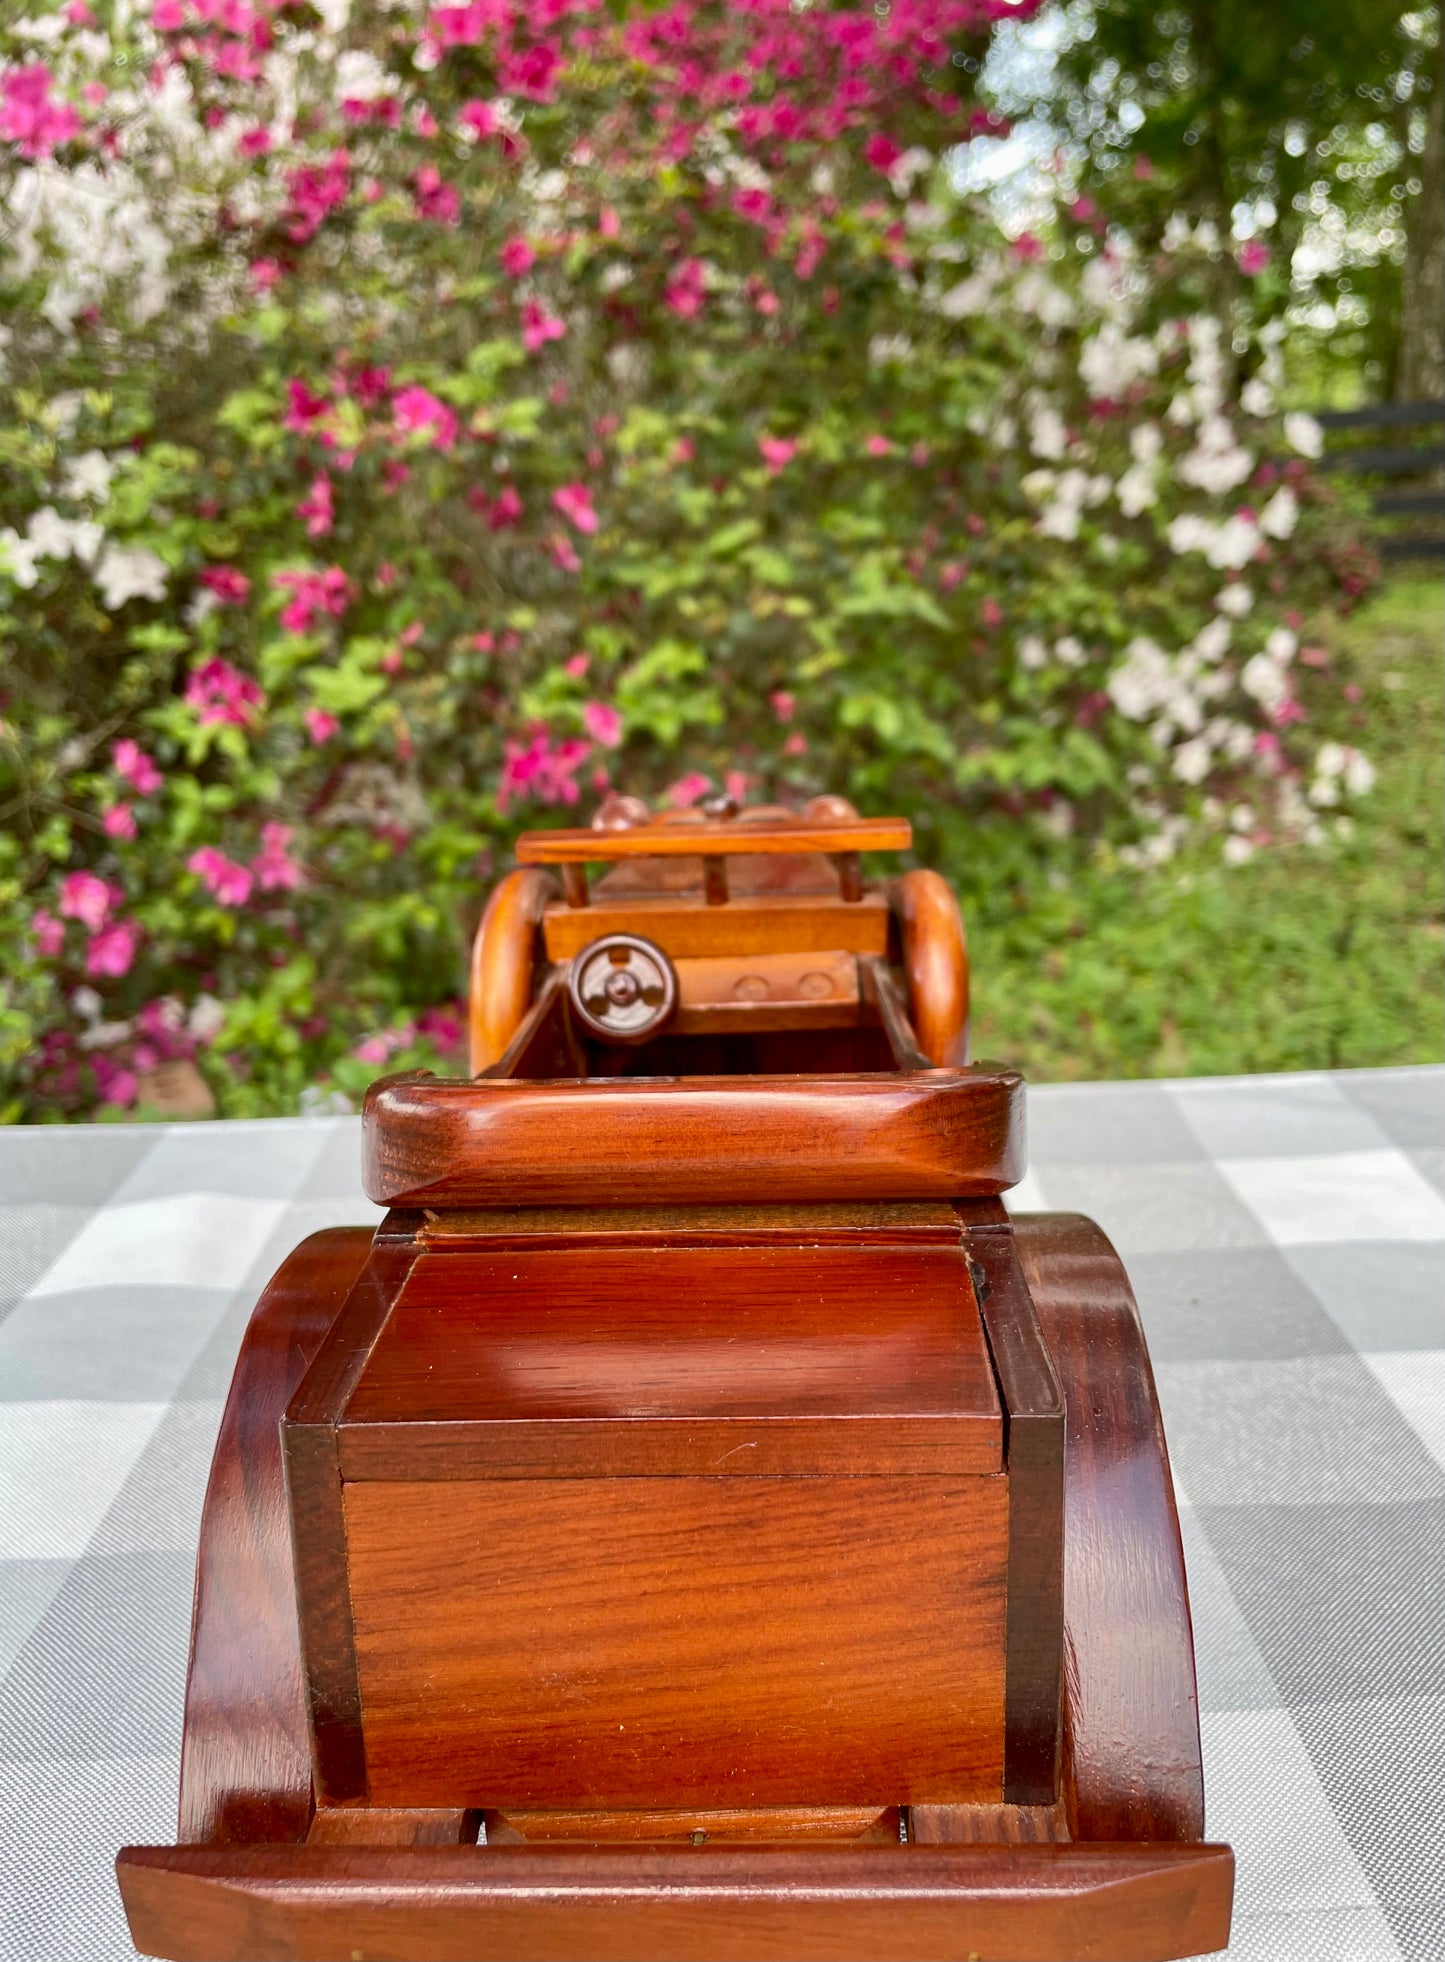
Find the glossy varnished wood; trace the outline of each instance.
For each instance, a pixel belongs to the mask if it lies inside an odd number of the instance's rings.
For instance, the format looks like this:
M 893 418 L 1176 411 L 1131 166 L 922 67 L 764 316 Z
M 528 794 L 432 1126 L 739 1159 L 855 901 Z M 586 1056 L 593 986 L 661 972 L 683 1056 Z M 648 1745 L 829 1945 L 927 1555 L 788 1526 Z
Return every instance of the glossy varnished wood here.
M 531 1002 L 541 920 L 545 906 L 558 892 L 554 876 L 534 868 L 521 868 L 507 875 L 494 888 L 473 943 L 469 1005 L 470 1066 L 474 1075 L 497 1061 L 513 1039 Z
M 899 818 L 855 818 L 823 822 L 767 822 L 731 821 L 682 825 L 646 825 L 623 830 L 554 830 L 524 833 L 517 839 L 516 854 L 522 866 L 559 866 L 646 858 L 762 856 L 907 850 L 912 843 L 911 825 Z
M 423 1075 L 385 1079 L 367 1093 L 363 1126 L 363 1179 L 369 1195 L 383 1204 L 433 1206 L 635 1203 L 643 1194 L 654 1203 L 950 1198 L 999 1193 L 1021 1177 L 1022 1079 L 1013 1071 L 962 1070 L 846 1077 L 713 1077 L 555 1082 L 445 1080 Z
M 889 902 L 898 922 L 902 962 L 907 981 L 910 1016 L 920 1049 L 935 1066 L 959 1066 L 968 1062 L 969 1014 L 969 966 L 963 923 L 956 898 L 945 880 L 933 870 L 915 869 L 889 883 Z
M 924 1503 L 914 1477 L 745 1476 L 347 1484 L 345 1502 L 353 1613 L 372 1801 L 398 1805 L 490 1804 L 505 1808 L 858 1804 L 1000 1797 L 1002 1787 L 1007 1490 L 1004 1478 L 934 1478 Z
M 1227 1941 L 1234 1861 L 1226 1847 L 1118 1843 L 1081 1846 L 576 1847 L 533 1845 L 445 1849 L 127 1849 L 118 1868 L 134 1935 L 149 1953 L 178 1962 L 211 1962 L 244 1955 L 252 1962 L 378 1962 L 578 1962 L 979 1962 L 1169 1962 L 1222 1948 Z
M 1108 1240 L 1091 1221 L 1071 1215 L 1038 1215 L 1015 1222 L 1020 1261 L 1064 1392 L 1067 1416 L 1064 1548 L 1064 1767 L 1076 1837 L 1197 1840 L 1203 1833 L 1203 1790 L 1192 1635 L 1178 1519 L 1162 1425 L 1142 1326 L 1123 1267 Z
M 671 1245 L 643 1227 L 641 1243 L 575 1246 L 568 1240 L 510 1250 L 463 1250 L 444 1240 L 418 1259 L 347 1403 L 341 1434 L 341 1468 L 347 1478 L 659 1476 L 716 1471 L 965 1474 L 998 1472 L 1002 1464 L 1002 1417 L 966 1263 L 957 1244 L 890 1242 L 823 1245 Z
M 492 1811 L 484 1816 L 485 1843 L 492 1845 L 547 1841 L 591 1844 L 652 1842 L 702 1844 L 715 1842 L 765 1844 L 830 1841 L 899 1843 L 904 1836 L 905 1808 L 895 1807 L 779 1807 L 736 1809 L 657 1810 L 603 1813 L 596 1810 L 565 1812 Z
M 1017 1255 L 1012 1228 L 1007 1219 L 991 1223 L 960 1206 L 960 1218 L 967 1222 L 968 1257 L 1005 1413 L 1007 1461 L 1010 1481 L 1007 1738 L 1004 1797 L 1015 1806 L 1034 1807 L 1052 1805 L 1059 1793 L 1062 1655 L 1064 1635 L 1063 1565 L 1065 1417 L 1062 1392 Z
M 697 897 L 661 894 L 612 894 L 599 888 L 586 909 L 569 909 L 558 901 L 543 912 L 543 935 L 549 960 L 569 961 L 596 937 L 618 931 L 637 933 L 658 943 L 674 960 L 832 951 L 883 955 L 888 944 L 889 914 L 883 894 L 865 891 L 859 902 L 845 902 L 835 892 L 806 895 L 785 893 L 733 894 L 725 908 L 709 908 Z
M 335 1420 L 368 1357 L 416 1254 L 411 1239 L 380 1232 L 325 1342 L 296 1390 L 281 1425 L 281 1446 L 290 1511 L 296 1591 L 311 1729 L 313 1771 L 318 1804 L 365 1800 L 368 1792 L 345 1547 L 341 1478 Z
M 279 1417 L 325 1338 L 367 1258 L 373 1235 L 362 1227 L 314 1233 L 288 1257 L 261 1295 L 244 1335 L 217 1441 L 202 1515 L 183 1732 L 179 1830 L 182 1841 L 225 1843 L 304 1838 L 313 1809 L 311 1752 L 279 1434 Z

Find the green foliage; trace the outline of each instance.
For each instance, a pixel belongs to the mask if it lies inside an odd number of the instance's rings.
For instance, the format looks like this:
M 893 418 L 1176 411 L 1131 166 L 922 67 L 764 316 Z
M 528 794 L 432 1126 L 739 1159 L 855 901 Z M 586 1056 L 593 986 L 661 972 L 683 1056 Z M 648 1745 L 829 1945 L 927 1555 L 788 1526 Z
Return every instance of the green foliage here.
M 1005 1058 L 1042 1080 L 1396 1065 L 1444 1060 L 1445 794 L 1438 726 L 1443 596 L 1438 580 L 1396 583 L 1329 636 L 1337 664 L 1362 691 L 1359 702 L 1336 713 L 1341 735 L 1368 739 L 1382 771 L 1382 785 L 1347 837 L 1261 856 L 1235 869 L 1194 851 L 1149 874 L 1087 870 L 983 903 L 973 920 L 971 938 L 976 978 L 976 1049 Z
M 943 152 L 975 127 L 951 90 L 990 10 L 969 0 L 895 0 L 891 9 L 675 6 L 658 29 L 551 9 L 527 10 L 448 9 L 450 43 L 425 6 L 356 0 L 342 35 L 295 7 L 266 9 L 266 63 L 216 32 L 162 31 L 116 7 L 97 41 L 58 29 L 46 57 L 75 102 L 103 67 L 106 116 L 39 162 L 0 146 L 16 228 L 0 240 L 0 635 L 0 1066 L 5 1114 L 48 1118 L 144 1104 L 158 1062 L 196 1057 L 226 1114 L 289 1109 L 398 1061 L 455 1049 L 468 937 L 519 827 L 580 817 L 609 785 L 683 805 L 711 786 L 789 803 L 832 788 L 913 817 L 920 857 L 948 865 L 989 940 L 1000 894 L 1050 894 L 1141 867 L 1324 845 L 1371 786 L 1371 763 L 1333 724 L 1342 685 L 1303 627 L 1351 608 L 1375 575 L 1352 503 L 1310 468 L 1319 430 L 1278 412 L 1280 324 L 1220 299 L 1208 249 L 1149 254 L 1078 211 L 1010 243 L 985 205 L 957 194 Z M 1249 394 L 1235 396 L 1235 345 L 1247 354 Z

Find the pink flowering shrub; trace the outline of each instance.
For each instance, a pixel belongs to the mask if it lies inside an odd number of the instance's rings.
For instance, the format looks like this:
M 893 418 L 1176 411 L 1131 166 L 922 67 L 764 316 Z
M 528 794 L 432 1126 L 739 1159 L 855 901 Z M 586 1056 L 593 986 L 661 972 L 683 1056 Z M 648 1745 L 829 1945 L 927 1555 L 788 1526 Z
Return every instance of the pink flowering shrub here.
M 946 153 L 1000 125 L 961 94 L 1003 0 L 892 0 L 891 6 L 682 0 L 644 11 L 575 0 L 299 7 L 270 0 L 149 0 L 46 30 L 0 25 L 0 169 L 13 222 L 0 235 L 0 602 L 8 654 L 0 694 L 0 1113 L 51 1116 L 132 1107 L 159 1062 L 198 1059 L 226 1112 L 293 1109 L 303 1094 L 454 1049 L 466 938 L 519 826 L 580 820 L 609 784 L 687 805 L 713 788 L 784 800 L 841 788 L 872 810 L 901 809 L 976 905 L 1089 852 L 1156 863 L 1187 837 L 1212 839 L 1227 861 L 1334 826 L 1372 781 L 1310 623 L 1358 595 L 1373 574 L 1314 467 L 1319 429 L 1283 414 L 1280 336 L 1208 314 L 1212 241 L 1182 236 L 1146 267 L 1086 204 L 1011 242 L 985 206 L 954 192 Z

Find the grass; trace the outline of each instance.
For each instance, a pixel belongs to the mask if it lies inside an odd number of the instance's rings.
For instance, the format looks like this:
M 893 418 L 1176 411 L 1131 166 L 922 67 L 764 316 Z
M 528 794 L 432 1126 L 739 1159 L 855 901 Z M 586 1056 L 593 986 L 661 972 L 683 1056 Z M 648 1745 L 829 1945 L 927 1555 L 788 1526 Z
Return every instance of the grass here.
M 1067 887 L 1030 893 L 1007 914 L 977 920 L 973 927 L 974 1054 L 1015 1064 L 1036 1080 L 1171 1076 L 1439 1062 L 1445 1054 L 1445 816 L 1445 754 L 1442 750 L 1442 639 L 1445 635 L 1445 590 L 1438 577 L 1395 578 L 1353 617 L 1311 637 L 1330 646 L 1335 674 L 1358 682 L 1362 698 L 1329 733 L 1364 749 L 1379 770 L 1376 790 L 1360 804 L 1353 838 L 1264 852 L 1242 868 L 1223 867 L 1217 841 L 1148 874 L 1090 872 Z

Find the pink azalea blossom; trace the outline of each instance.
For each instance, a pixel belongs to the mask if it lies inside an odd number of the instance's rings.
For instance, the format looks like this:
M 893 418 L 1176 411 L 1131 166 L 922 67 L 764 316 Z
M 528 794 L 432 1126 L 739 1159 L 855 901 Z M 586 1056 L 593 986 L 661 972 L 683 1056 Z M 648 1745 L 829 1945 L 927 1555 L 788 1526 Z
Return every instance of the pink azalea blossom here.
M 105 809 L 102 815 L 102 829 L 109 838 L 121 840 L 133 840 L 137 834 L 137 825 L 132 806 L 127 802 L 119 802 Z
M 36 910 L 31 916 L 30 927 L 38 955 L 43 958 L 52 958 L 60 952 L 64 942 L 65 930 L 64 922 L 51 914 L 45 907 Z
M 264 704 L 264 693 L 255 681 L 239 672 L 221 657 L 213 657 L 190 673 L 184 696 L 185 705 L 195 711 L 202 725 L 226 724 L 244 726 L 254 719 L 254 714 Z
M 725 773 L 723 786 L 726 795 L 731 798 L 740 806 L 746 803 L 748 793 L 754 780 L 748 773 L 736 768 Z
M 86 973 L 93 977 L 120 978 L 128 972 L 133 962 L 140 935 L 137 924 L 128 921 L 109 924 L 94 934 L 87 944 Z
M 1237 263 L 1241 272 L 1245 275 L 1251 277 L 1263 272 L 1270 263 L 1271 255 L 1269 247 L 1261 241 L 1252 239 L 1242 245 L 1237 256 Z
M 493 502 L 487 518 L 490 530 L 497 531 L 517 526 L 524 513 L 523 501 L 514 487 L 506 484 Z
M 102 1104 L 123 1109 L 128 1108 L 135 1103 L 139 1086 L 137 1076 L 133 1070 L 115 1064 L 100 1051 L 96 1051 L 91 1059 L 91 1066 L 96 1076 L 98 1091 Z
M 245 867 L 228 858 L 217 848 L 208 845 L 194 852 L 187 861 L 187 869 L 198 875 L 209 891 L 222 906 L 231 907 L 242 905 L 249 899 L 253 885 L 253 873 Z
M 488 26 L 494 20 L 494 13 L 484 0 L 470 0 L 470 4 L 444 6 L 433 9 L 427 20 L 427 34 L 440 49 L 479 45 Z
M 599 526 L 598 516 L 592 504 L 589 488 L 581 482 L 571 482 L 560 487 L 553 492 L 551 501 L 555 509 L 571 522 L 578 531 L 586 535 L 594 534 Z
M 106 881 L 89 871 L 78 871 L 67 875 L 62 882 L 59 907 L 62 917 L 78 920 L 93 933 L 99 931 L 109 918 L 116 895 Z
M 243 131 L 238 142 L 238 149 L 241 155 L 247 157 L 266 155 L 272 149 L 272 138 L 269 130 L 262 124 Z
M 112 768 L 138 795 L 152 795 L 162 787 L 164 779 L 152 758 L 131 739 L 125 737 L 112 746 Z
M 1042 242 L 1033 232 L 1025 231 L 1012 241 L 1010 249 L 1014 256 L 1026 262 L 1034 262 L 1042 259 L 1044 255 L 1044 247 Z
M 419 385 L 411 385 L 398 390 L 392 398 L 392 409 L 396 429 L 403 434 L 418 432 L 430 433 L 433 446 L 439 449 L 450 449 L 455 442 L 459 423 L 453 410 L 427 389 Z
M 546 729 L 536 731 L 527 745 L 514 738 L 504 742 L 504 759 L 496 796 L 498 810 L 504 814 L 515 797 L 530 797 L 549 804 L 576 804 L 581 793 L 574 776 L 591 752 L 591 744 L 580 739 L 566 739 L 554 745 Z
M 692 318 L 701 312 L 706 297 L 705 272 L 702 260 L 689 258 L 673 271 L 664 292 L 664 302 L 671 311 L 683 318 Z
M 251 262 L 248 268 L 252 282 L 258 292 L 267 293 L 278 284 L 283 276 L 283 270 L 279 262 L 270 258 L 262 258 Z
M 536 254 L 527 240 L 519 235 L 513 235 L 502 246 L 499 257 L 502 270 L 511 278 L 523 277 L 536 262 Z
M 520 95 L 539 103 L 549 103 L 554 100 L 556 76 L 562 64 L 560 52 L 555 43 L 543 42 L 521 52 L 504 56 L 499 64 L 498 79 L 503 93 Z
M 261 850 L 252 861 L 251 870 L 261 891 L 293 890 L 303 882 L 304 875 L 302 867 L 290 854 L 288 850 L 295 828 L 274 822 L 263 824 Z
M 769 698 L 770 703 L 779 722 L 785 724 L 792 722 L 796 711 L 796 698 L 791 692 L 779 690 L 772 693 Z
M 798 756 L 806 753 L 808 746 L 806 738 L 800 733 L 794 732 L 787 737 L 782 747 L 783 754 L 787 756 Z
M 880 131 L 874 133 L 865 144 L 863 153 L 866 162 L 885 175 L 892 171 L 903 155 L 901 148 L 887 135 Z
M 442 179 L 439 171 L 431 164 L 418 169 L 413 178 L 413 196 L 418 215 L 421 219 L 450 226 L 457 225 L 460 217 L 460 198 L 456 188 Z
M 460 112 L 459 120 L 464 129 L 468 130 L 476 139 L 481 140 L 500 133 L 503 126 L 492 104 L 478 99 L 473 99 L 466 102 Z
M 762 436 L 757 439 L 759 452 L 770 474 L 777 475 L 784 469 L 797 453 L 799 446 L 797 440 Z
M 590 666 L 590 656 L 584 652 L 580 652 L 568 658 L 563 664 L 564 670 L 569 676 L 580 679 L 586 675 Z
M 319 573 L 308 571 L 286 571 L 273 575 L 273 586 L 292 595 L 280 615 L 281 624 L 288 632 L 303 633 L 308 632 L 316 620 L 327 616 L 339 618 L 345 613 L 352 596 L 351 582 L 341 567 L 332 565 Z
M 590 701 L 583 707 L 582 718 L 588 734 L 597 742 L 606 747 L 615 747 L 622 741 L 623 719 L 616 707 L 597 701 Z
M 313 394 L 302 380 L 293 378 L 287 381 L 288 411 L 283 420 L 283 427 L 289 431 L 304 434 L 310 433 L 312 425 L 328 413 L 331 405 L 326 396 Z
M 576 574 L 582 570 L 582 562 L 571 541 L 563 532 L 552 532 L 547 542 L 547 550 L 554 563 L 565 572 Z
M 198 583 L 211 592 L 221 606 L 241 606 L 250 596 L 251 583 L 248 577 L 236 568 L 228 565 L 206 567 L 199 575 Z
M 320 165 L 302 165 L 289 170 L 286 179 L 289 203 L 286 214 L 288 235 L 297 243 L 306 243 L 314 236 L 329 213 L 345 202 L 350 186 L 350 159 L 346 149 L 338 149 Z
M 867 453 L 870 457 L 879 458 L 890 455 L 893 450 L 893 445 L 887 437 L 881 434 L 873 434 L 867 438 L 865 446 Z
M 33 62 L 0 74 L 0 141 L 15 142 L 23 156 L 31 160 L 49 156 L 55 148 L 79 135 L 84 125 L 72 106 L 51 96 L 54 77 L 43 63 Z
M 537 351 L 549 342 L 562 338 L 566 332 L 566 323 L 559 317 L 549 314 L 537 301 L 528 299 L 522 307 L 522 336 L 524 348 L 530 353 Z
M 177 32 L 186 25 L 185 9 L 180 0 L 153 0 L 151 11 L 151 24 L 155 31 L 162 33 Z
M 669 803 L 676 808 L 689 808 L 712 788 L 711 778 L 697 772 L 690 772 L 671 784 L 664 793 Z
M 308 534 L 313 537 L 324 536 L 332 530 L 334 521 L 334 489 L 329 475 L 323 472 L 314 479 L 308 494 L 295 508 L 295 515 L 304 520 Z
M 985 596 L 980 605 L 980 619 L 985 628 L 994 629 L 1002 624 L 1005 616 L 1003 609 L 997 600 L 991 596 Z
M 323 745 L 339 732 L 341 725 L 337 717 L 326 710 L 313 706 L 304 711 L 302 719 L 310 740 L 318 746 Z

